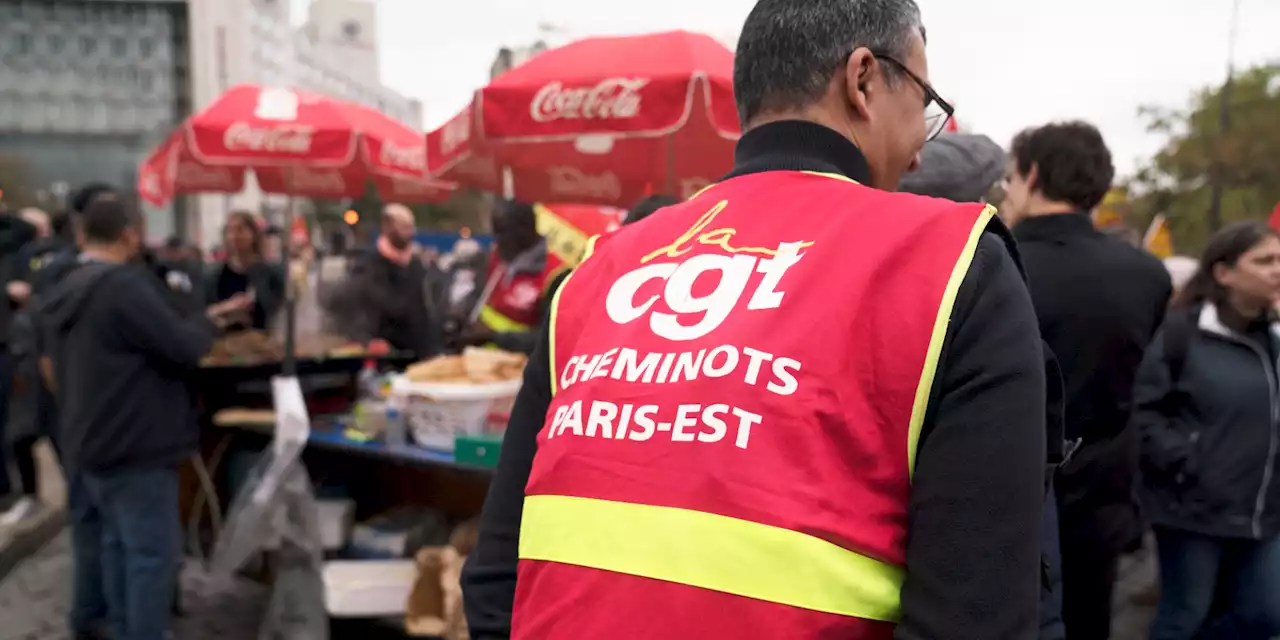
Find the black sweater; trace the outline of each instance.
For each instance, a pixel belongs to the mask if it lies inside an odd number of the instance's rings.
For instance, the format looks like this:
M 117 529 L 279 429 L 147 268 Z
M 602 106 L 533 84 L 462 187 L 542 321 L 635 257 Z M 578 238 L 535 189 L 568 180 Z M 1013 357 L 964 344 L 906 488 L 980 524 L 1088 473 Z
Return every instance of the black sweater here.
M 196 451 L 199 437 L 195 406 L 189 384 L 201 358 L 212 345 L 214 329 L 202 313 L 182 318 L 165 297 L 165 286 L 139 266 L 81 262 L 45 296 L 38 314 L 55 370 L 59 403 L 61 460 L 69 475 L 81 471 L 108 472 L 116 469 L 176 465 Z
M 906 579 L 902 593 L 903 618 L 894 636 L 899 640 L 954 638 L 996 640 L 1033 638 L 1037 634 L 1040 568 L 1040 532 L 1045 452 L 1045 374 L 1038 329 L 1025 282 L 1008 248 L 1009 235 L 997 221 L 980 242 L 971 267 L 957 297 L 919 446 L 911 497 Z M 519 531 L 525 487 L 536 450 L 536 439 L 551 399 L 545 334 L 529 362 L 483 513 L 479 541 L 464 570 L 463 583 L 467 615 L 473 637 L 482 640 L 509 636 L 515 588 Z M 842 174 L 864 182 L 868 176 L 867 162 L 853 145 L 831 130 L 809 123 L 781 122 L 756 128 L 738 143 L 734 176 L 772 170 L 808 170 Z

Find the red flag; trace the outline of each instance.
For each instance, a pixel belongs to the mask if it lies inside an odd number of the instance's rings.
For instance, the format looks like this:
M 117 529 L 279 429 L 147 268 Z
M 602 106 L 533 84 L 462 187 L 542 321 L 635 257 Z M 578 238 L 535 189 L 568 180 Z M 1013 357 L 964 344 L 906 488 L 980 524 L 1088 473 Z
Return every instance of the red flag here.
M 1277 204 L 1270 216 L 1268 220 L 1268 225 L 1275 230 L 1280 231 L 1280 203 Z

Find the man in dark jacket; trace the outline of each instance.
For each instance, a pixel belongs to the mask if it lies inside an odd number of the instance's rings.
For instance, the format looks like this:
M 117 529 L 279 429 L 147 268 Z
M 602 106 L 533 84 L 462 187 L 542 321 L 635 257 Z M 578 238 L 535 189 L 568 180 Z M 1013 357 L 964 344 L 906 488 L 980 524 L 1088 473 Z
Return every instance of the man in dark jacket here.
M 0 303 L 0 511 L 7 510 L 19 497 L 13 494 L 9 476 L 5 442 L 5 427 L 8 415 L 8 400 L 12 382 L 12 367 L 7 348 L 8 337 L 13 315 L 25 298 L 21 287 L 10 287 L 12 275 L 17 268 L 21 248 L 33 240 L 36 233 L 32 225 L 0 205 L 0 283 L 5 284 L 5 293 Z
M 195 408 L 189 389 L 189 379 L 213 341 L 213 324 L 203 315 L 181 318 L 149 274 L 133 262 L 141 247 L 140 216 L 114 195 L 98 195 L 80 216 L 84 243 L 77 265 L 46 295 L 39 313 L 54 371 L 54 389 L 59 398 L 62 462 L 69 476 L 79 477 L 92 508 L 100 514 L 102 563 L 112 637 L 134 640 L 160 640 L 166 637 L 180 549 L 177 466 L 197 449 L 198 435 Z
M 1158 259 L 1094 229 L 1090 214 L 1106 195 L 1114 175 L 1110 153 L 1096 127 L 1075 121 L 1026 130 L 1014 139 L 1006 169 L 1006 195 L 1001 210 L 1018 240 L 1043 338 L 1059 359 L 1065 386 L 1065 430 L 1067 439 L 1082 443 L 1055 479 L 1059 501 L 1064 590 L 1064 619 L 1069 640 L 1097 640 L 1109 637 L 1112 591 L 1116 576 L 1118 555 L 1141 539 L 1142 527 L 1132 494 L 1137 458 L 1137 439 L 1126 427 L 1134 378 L 1145 349 L 1163 317 L 1171 291 L 1170 277 Z
M 412 211 L 403 205 L 392 203 L 384 208 L 381 223 L 381 232 L 373 251 L 354 256 L 345 290 L 335 304 L 350 307 L 338 311 L 353 314 L 348 333 L 357 333 L 360 339 L 385 339 L 393 349 L 409 352 L 422 359 L 430 358 L 441 350 L 440 320 L 429 304 L 429 287 L 428 272 L 414 245 L 416 229 Z
M 901 615 L 894 632 L 896 640 L 935 638 L 994 640 L 1035 637 L 1038 621 L 1045 415 L 1045 377 L 1033 309 L 1003 226 L 994 222 L 977 242 L 976 255 L 958 290 L 920 438 L 918 463 L 911 481 L 905 579 L 900 593 Z M 746 116 L 730 179 L 773 171 L 810 171 L 839 175 L 880 188 L 894 188 L 918 151 L 909 141 L 923 143 L 918 112 L 888 106 L 896 99 L 931 102 L 937 97 L 928 84 L 918 9 L 910 1 L 760 0 L 743 28 L 735 64 L 735 97 Z M 479 640 L 510 635 L 524 494 L 552 395 L 546 329 L 527 367 L 482 516 L 479 540 L 463 572 L 463 590 L 472 636 Z M 911 72 L 893 63 L 894 56 L 916 66 Z
M 39 508 L 38 474 L 34 446 L 43 437 L 48 436 L 53 441 L 53 401 L 39 374 L 39 341 L 33 311 L 44 283 L 41 272 L 58 258 L 65 249 L 62 235 L 67 225 L 67 215 L 52 217 L 37 209 L 28 208 L 19 213 L 37 230 L 37 237 L 18 251 L 8 285 L 11 297 L 18 306 L 11 321 L 8 349 L 13 373 L 12 391 L 9 396 L 8 438 L 24 498 L 2 518 L 0 522 L 20 520 Z
M 946 133 L 927 143 L 920 153 L 920 167 L 904 177 L 900 186 L 901 191 L 962 202 L 984 201 L 1005 173 L 1005 151 L 987 136 L 974 134 Z M 1042 554 L 1045 561 L 1040 608 L 1041 627 L 1038 640 L 1062 640 L 1066 634 L 1062 618 L 1062 588 L 1057 507 L 1054 492 L 1047 490 L 1042 528 Z M 1063 446 L 1062 421 L 1062 381 L 1056 357 L 1045 347 L 1046 381 L 1048 385 L 1047 446 L 1047 464 L 1056 464 L 1061 460 Z

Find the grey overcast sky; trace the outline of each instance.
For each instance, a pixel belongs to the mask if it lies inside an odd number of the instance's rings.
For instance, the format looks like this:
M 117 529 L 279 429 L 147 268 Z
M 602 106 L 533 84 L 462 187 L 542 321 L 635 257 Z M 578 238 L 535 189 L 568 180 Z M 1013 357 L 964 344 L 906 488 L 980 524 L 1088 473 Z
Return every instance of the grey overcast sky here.
M 929 35 L 928 50 L 932 83 L 957 109 L 957 118 L 967 127 L 1005 145 L 1020 128 L 1056 119 L 1079 118 L 1099 125 L 1112 148 L 1118 169 L 1125 174 L 1158 147 L 1160 140 L 1147 134 L 1135 113 L 1141 104 L 1184 105 L 1194 89 L 1221 82 L 1225 76 L 1231 17 L 1231 0 L 919 0 Z M 755 0 L 378 0 L 383 82 L 424 102 L 426 127 L 438 126 L 466 104 L 472 91 L 485 83 L 491 62 L 499 47 L 526 44 L 539 38 L 539 23 L 557 26 L 560 32 L 548 39 L 553 45 L 586 35 L 638 33 L 678 28 L 704 32 L 731 43 Z M 1265 61 L 1280 64 L 1280 0 L 1242 0 L 1235 53 L 1238 68 Z

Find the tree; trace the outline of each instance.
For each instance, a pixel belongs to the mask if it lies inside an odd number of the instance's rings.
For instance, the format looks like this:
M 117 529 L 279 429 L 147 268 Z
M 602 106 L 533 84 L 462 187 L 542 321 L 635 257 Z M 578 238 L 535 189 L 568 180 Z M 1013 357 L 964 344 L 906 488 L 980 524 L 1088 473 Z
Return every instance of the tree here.
M 1164 213 L 1169 222 L 1175 245 L 1181 254 L 1197 254 L 1211 232 L 1208 217 L 1214 180 L 1222 186 L 1222 220 L 1227 223 L 1247 219 L 1265 219 L 1280 198 L 1280 65 L 1257 67 L 1236 75 L 1231 85 L 1228 102 L 1229 129 L 1221 133 L 1223 86 L 1213 87 L 1196 92 L 1185 111 L 1145 106 L 1139 113 L 1147 122 L 1149 131 L 1167 136 L 1166 145 L 1125 185 L 1131 196 L 1130 221 L 1143 230 L 1157 214 Z

